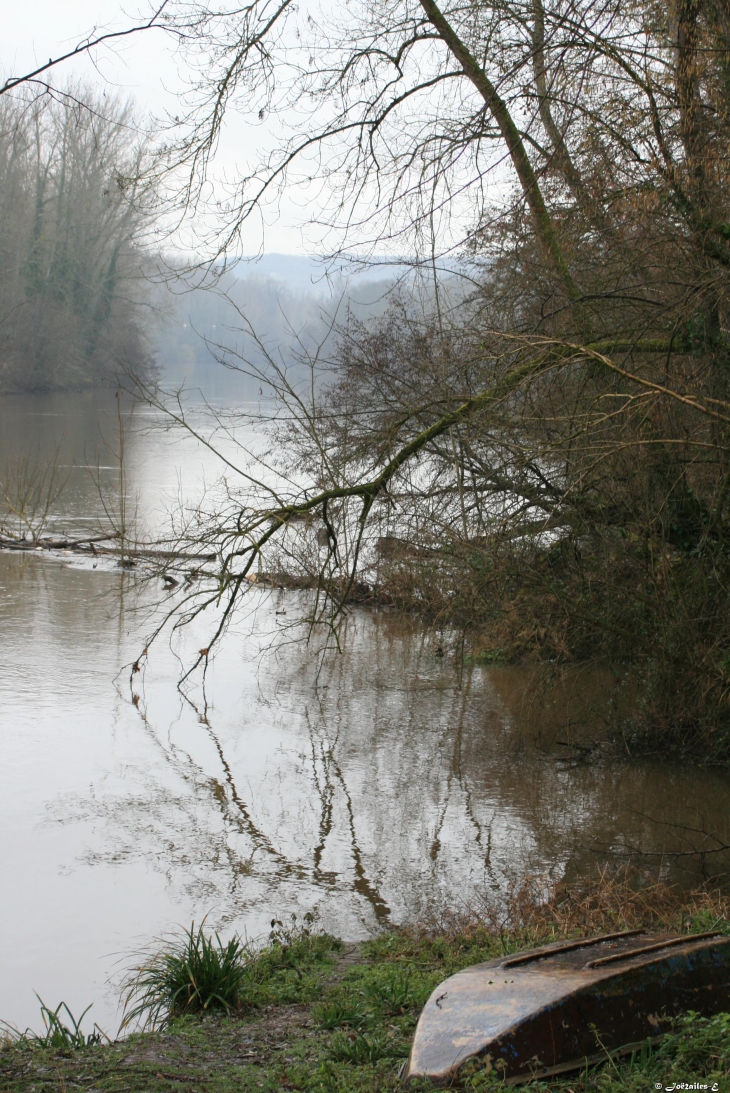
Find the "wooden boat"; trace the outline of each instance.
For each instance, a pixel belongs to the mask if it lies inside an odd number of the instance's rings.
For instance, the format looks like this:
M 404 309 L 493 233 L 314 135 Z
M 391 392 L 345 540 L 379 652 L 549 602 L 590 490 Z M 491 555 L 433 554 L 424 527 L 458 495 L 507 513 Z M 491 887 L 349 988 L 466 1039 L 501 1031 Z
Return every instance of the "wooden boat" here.
M 730 937 L 716 933 L 676 936 L 659 936 L 636 930 L 551 945 L 469 967 L 441 983 L 431 995 L 419 1019 L 404 1078 L 427 1078 L 437 1085 L 449 1085 L 467 1060 L 478 1059 L 500 1071 L 509 1083 L 554 1075 L 630 1050 L 666 1031 L 667 1018 L 689 1009 L 708 1014 L 730 1009 Z

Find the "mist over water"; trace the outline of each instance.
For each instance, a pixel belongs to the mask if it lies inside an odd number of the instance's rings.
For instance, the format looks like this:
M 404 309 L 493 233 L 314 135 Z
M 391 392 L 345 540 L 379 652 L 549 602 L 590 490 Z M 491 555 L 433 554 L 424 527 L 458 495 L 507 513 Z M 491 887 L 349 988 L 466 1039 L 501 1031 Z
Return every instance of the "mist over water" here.
M 305 605 L 301 594 L 252 588 L 210 668 L 205 693 L 197 683 L 185 697 L 176 687 L 182 668 L 211 635 L 213 620 L 204 616 L 175 640 L 155 646 L 143 673 L 129 674 L 153 621 L 177 596 L 110 565 L 59 552 L 54 556 L 0 552 L 0 862 L 6 895 L 0 903 L 3 973 L 0 979 L 0 1016 L 22 1027 L 40 1023 L 34 989 L 50 1005 L 65 1000 L 76 1014 L 93 1001 L 91 1016 L 112 1034 L 119 1023 L 113 977 L 120 957 L 167 928 L 209 915 L 209 924 L 255 936 L 265 932 L 272 917 L 316 911 L 323 925 L 348 939 L 366 936 L 385 925 L 502 897 L 528 873 L 575 878 L 623 841 L 660 853 L 669 837 L 663 824 L 723 817 L 729 778 L 718 772 L 643 762 L 579 763 L 553 742 L 575 729 L 573 706 L 581 681 L 547 714 L 528 702 L 530 667 L 478 667 L 435 655 L 435 641 L 415 623 L 382 611 L 354 610 L 346 623 L 343 654 L 321 660 L 296 623 Z M 17 452 L 59 453 L 71 476 L 52 527 L 85 530 L 99 517 L 99 491 L 86 466 L 99 466 L 113 497 L 116 470 L 103 439 L 113 446 L 116 404 L 112 391 L 93 394 L 16 397 L 0 402 L 0 467 Z M 139 407 L 128 437 L 129 474 L 143 521 L 155 527 L 173 496 L 193 496 L 217 472 L 212 455 L 192 438 L 154 428 L 155 415 Z M 662 860 L 650 858 L 646 868 L 658 875 Z

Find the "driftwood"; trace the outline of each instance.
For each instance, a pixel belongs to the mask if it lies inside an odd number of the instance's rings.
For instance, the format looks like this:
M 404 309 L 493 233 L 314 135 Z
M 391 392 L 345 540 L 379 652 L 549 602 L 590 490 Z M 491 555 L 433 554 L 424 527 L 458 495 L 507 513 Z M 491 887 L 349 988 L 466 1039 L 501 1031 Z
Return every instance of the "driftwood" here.
M 76 540 L 43 538 L 33 539 L 12 539 L 0 535 L 0 548 L 6 550 L 13 550 L 26 551 L 64 549 L 95 553 L 97 552 L 95 544 L 113 541 L 115 536 L 90 537 Z M 98 548 L 100 552 L 104 548 Z
M 30 552 L 41 550 L 66 550 L 84 554 L 94 554 L 113 555 L 121 553 L 118 547 L 97 545 L 114 542 L 117 536 L 109 535 L 72 540 L 68 539 L 54 539 L 45 537 L 33 540 L 19 539 L 12 539 L 0 536 L 0 549 Z M 216 554 L 194 554 L 141 547 L 124 550 L 125 558 L 134 558 L 157 559 L 168 561 L 191 561 L 206 562 L 215 561 Z

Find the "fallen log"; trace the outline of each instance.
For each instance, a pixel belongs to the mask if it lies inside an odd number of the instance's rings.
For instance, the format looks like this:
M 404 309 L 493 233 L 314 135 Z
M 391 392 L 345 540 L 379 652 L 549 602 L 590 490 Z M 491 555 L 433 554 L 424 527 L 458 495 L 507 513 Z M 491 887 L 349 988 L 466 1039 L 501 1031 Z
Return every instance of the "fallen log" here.
M 99 546 L 95 544 L 113 543 L 119 536 L 109 535 L 72 540 L 43 538 L 34 540 L 18 539 L 11 539 L 0 536 L 0 549 L 30 552 L 41 550 L 67 550 L 85 554 L 89 553 L 111 555 L 119 555 L 119 547 L 109 546 Z M 153 548 L 135 547 L 124 551 L 125 558 L 137 558 L 158 559 L 166 561 L 189 561 L 210 562 L 216 560 L 216 554 L 200 554 L 163 550 Z

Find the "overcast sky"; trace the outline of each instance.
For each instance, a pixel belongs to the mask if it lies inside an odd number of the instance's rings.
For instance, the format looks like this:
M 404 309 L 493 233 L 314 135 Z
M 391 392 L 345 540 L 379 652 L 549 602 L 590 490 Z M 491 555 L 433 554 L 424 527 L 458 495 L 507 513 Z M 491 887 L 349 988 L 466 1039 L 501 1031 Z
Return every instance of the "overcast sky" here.
M 92 31 L 122 29 L 142 20 L 137 17 L 149 10 L 144 4 L 121 3 L 116 0 L 17 0 L 12 4 L 5 4 L 0 62 L 3 77 L 22 74 L 71 49 Z M 117 42 L 110 48 L 99 48 L 90 56 L 84 56 L 57 67 L 53 79 L 61 85 L 67 78 L 82 77 L 102 88 L 112 89 L 131 95 L 142 112 L 160 117 L 174 107 L 175 95 L 183 86 L 184 73 L 180 71 L 169 40 L 161 30 L 153 29 Z M 278 216 L 272 210 L 264 230 L 263 244 L 266 252 L 311 253 L 317 249 L 311 230 L 303 235 L 302 227 L 307 215 L 292 201 L 284 201 Z M 222 146 L 218 169 L 230 176 L 236 166 L 236 148 L 251 144 L 240 139 L 246 128 L 245 120 L 233 118 Z M 252 226 L 243 246 L 245 253 L 257 253 L 262 240 L 260 225 Z

